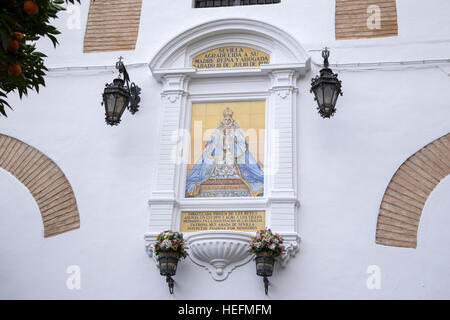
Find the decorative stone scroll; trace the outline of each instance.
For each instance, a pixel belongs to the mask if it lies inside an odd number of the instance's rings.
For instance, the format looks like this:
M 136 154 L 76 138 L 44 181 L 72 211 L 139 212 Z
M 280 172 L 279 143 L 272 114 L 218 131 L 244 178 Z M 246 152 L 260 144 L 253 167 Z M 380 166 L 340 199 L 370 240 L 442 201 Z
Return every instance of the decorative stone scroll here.
M 270 64 L 270 55 L 264 52 L 252 48 L 231 46 L 229 47 L 222 47 L 210 50 L 195 57 L 192 62 L 192 66 L 201 69 L 210 69 L 233 68 L 241 68 L 258 67 L 263 64 Z

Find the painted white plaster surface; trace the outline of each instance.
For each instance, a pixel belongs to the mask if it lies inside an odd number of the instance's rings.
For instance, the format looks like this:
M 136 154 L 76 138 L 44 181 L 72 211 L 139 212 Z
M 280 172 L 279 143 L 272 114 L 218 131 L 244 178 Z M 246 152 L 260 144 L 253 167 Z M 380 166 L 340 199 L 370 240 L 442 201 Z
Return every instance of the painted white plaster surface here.
M 284 267 L 276 266 L 268 296 L 264 295 L 262 279 L 256 276 L 254 261 L 235 269 L 225 281 L 216 282 L 203 269 L 188 259 L 180 262 L 175 281 L 175 293 L 171 297 L 164 279 L 145 251 L 143 235 L 147 230 L 150 210 L 148 203 L 152 190 L 153 171 L 158 160 L 158 138 L 161 119 L 161 84 L 157 83 L 146 65 L 128 70 L 133 81 L 142 88 L 141 109 L 135 116 L 125 111 L 120 126 L 112 128 L 105 125 L 100 95 L 105 84 L 113 79 L 115 72 L 108 70 L 53 71 L 46 77 L 47 85 L 39 94 L 32 93 L 21 101 L 12 94 L 8 100 L 15 110 L 0 120 L 0 132 L 21 140 L 40 150 L 57 163 L 69 180 L 76 196 L 81 219 L 81 229 L 43 240 L 43 229 L 37 205 L 26 188 L 7 172 L 0 170 L 0 298 L 77 299 L 379 299 L 450 298 L 449 243 L 450 180 L 446 179 L 434 190 L 425 206 L 419 231 L 417 250 L 375 245 L 375 231 L 379 206 L 386 187 L 395 171 L 411 154 L 450 131 L 450 82 L 447 65 L 365 70 L 335 67 L 343 84 L 344 96 L 339 98 L 337 114 L 330 120 L 320 118 L 309 90 L 311 78 L 319 73 L 319 67 L 312 63 L 311 70 L 297 81 L 296 120 L 298 175 L 298 232 L 302 239 L 299 253 Z M 88 12 L 88 2 L 84 1 L 81 10 L 81 30 L 68 30 L 65 12 L 56 23 L 61 29 L 60 46 L 55 51 L 48 40 L 40 42 L 39 47 L 47 53 L 49 68 L 113 65 L 120 54 L 127 64 L 148 63 L 165 44 L 184 31 L 202 23 L 225 18 L 246 18 L 265 22 L 288 32 L 316 62 L 321 62 L 319 49 L 327 45 L 332 48 L 330 63 L 352 63 L 450 59 L 450 2 L 446 0 L 398 0 L 399 37 L 336 41 L 334 37 L 334 1 L 326 0 L 305 1 L 283 0 L 280 5 L 226 8 L 193 9 L 191 1 L 144 0 L 136 51 L 82 54 L 84 30 Z M 68 290 L 66 268 L 77 264 L 81 269 L 81 290 Z M 381 271 L 381 289 L 369 290 L 366 286 L 369 265 L 378 265 Z

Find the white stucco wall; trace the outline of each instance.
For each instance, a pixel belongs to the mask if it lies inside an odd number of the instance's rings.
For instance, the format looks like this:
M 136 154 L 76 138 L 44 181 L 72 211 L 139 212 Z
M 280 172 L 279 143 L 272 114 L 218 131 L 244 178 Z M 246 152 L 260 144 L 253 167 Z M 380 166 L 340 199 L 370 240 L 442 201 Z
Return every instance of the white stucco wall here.
M 298 81 L 297 125 L 299 178 L 299 233 L 302 239 L 299 254 L 283 269 L 277 265 L 268 297 L 264 296 L 262 280 L 255 275 L 254 261 L 234 270 L 228 280 L 215 282 L 207 272 L 187 259 L 179 264 L 174 296 L 170 296 L 164 279 L 144 250 L 143 235 L 147 229 L 152 173 L 157 157 L 158 124 L 160 119 L 160 87 L 146 66 L 129 70 L 130 76 L 142 89 L 141 110 L 134 116 L 126 112 L 119 127 L 106 127 L 101 101 L 104 84 L 111 81 L 115 73 L 111 71 L 52 71 L 46 78 L 47 86 L 38 94 L 32 93 L 21 101 L 13 94 L 8 100 L 15 110 L 0 120 L 0 132 L 21 140 L 38 149 L 56 162 L 68 178 L 76 196 L 81 219 L 81 229 L 44 240 L 38 208 L 27 189 L 8 173 L 0 169 L 0 298 L 125 299 L 282 299 L 341 298 L 372 299 L 413 298 L 450 298 L 449 242 L 450 181 L 448 177 L 433 191 L 424 209 L 419 232 L 417 250 L 375 245 L 375 230 L 379 206 L 386 187 L 395 171 L 407 158 L 429 142 L 450 131 L 450 80 L 447 72 L 433 65 L 367 70 L 334 67 L 343 83 L 344 96 L 339 98 L 337 114 L 330 120 L 320 118 L 309 90 L 311 79 L 320 69 L 314 65 L 308 75 Z M 165 43 L 182 32 L 201 23 L 223 18 L 250 18 L 271 24 L 291 34 L 317 62 L 321 62 L 319 50 L 327 44 L 331 49 L 331 63 L 346 63 L 446 59 L 450 58 L 450 39 L 449 2 L 445 0 L 397 0 L 400 36 L 388 38 L 334 41 L 334 0 L 283 0 L 280 5 L 198 9 L 191 9 L 192 1 L 145 0 L 143 4 L 140 29 L 136 51 L 82 54 L 83 35 L 88 11 L 88 1 L 81 6 L 81 30 L 66 29 L 66 12 L 56 23 L 63 32 L 58 49 L 54 50 L 46 39 L 38 44 L 48 54 L 47 65 L 52 68 L 82 66 L 113 65 L 120 54 L 127 64 L 148 62 Z M 368 290 L 366 285 L 368 265 L 378 265 L 381 270 L 381 290 Z M 66 268 L 77 264 L 81 269 L 81 290 L 68 290 Z

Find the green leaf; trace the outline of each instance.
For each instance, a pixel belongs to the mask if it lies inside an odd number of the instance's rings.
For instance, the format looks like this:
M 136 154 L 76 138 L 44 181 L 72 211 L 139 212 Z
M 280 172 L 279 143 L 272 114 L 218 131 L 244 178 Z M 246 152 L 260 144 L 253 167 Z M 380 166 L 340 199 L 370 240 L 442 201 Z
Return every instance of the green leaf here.
M 0 112 L 3 116 L 7 117 L 7 115 L 4 109 L 4 107 L 2 103 L 2 101 L 0 101 Z
M 36 50 L 35 44 L 29 43 L 46 37 L 50 39 L 55 48 L 59 44 L 56 35 L 60 34 L 59 30 L 51 24 L 51 21 L 58 18 L 58 13 L 66 9 L 64 5 L 70 4 L 81 3 L 80 0 L 33 0 L 39 5 L 39 13 L 31 16 L 24 14 L 22 7 L 23 1 L 17 0 L 15 5 L 0 5 L 0 43 L 3 48 L 0 51 L 0 63 L 17 64 L 22 67 L 22 73 L 18 76 L 9 75 L 6 71 L 0 71 L 0 105 L 0 115 L 6 116 L 5 106 L 11 108 L 7 101 L 7 94 L 18 94 L 21 99 L 24 95 L 28 95 L 28 90 L 34 90 L 39 93 L 40 87 L 45 85 L 45 81 L 44 77 L 48 70 L 45 66 L 43 59 L 46 55 Z M 11 53 L 7 51 L 9 39 L 14 31 L 18 31 L 24 33 L 24 38 L 17 52 Z M 17 17 L 16 21 L 12 17 Z M 0 4 L 4 1 L 0 0 Z

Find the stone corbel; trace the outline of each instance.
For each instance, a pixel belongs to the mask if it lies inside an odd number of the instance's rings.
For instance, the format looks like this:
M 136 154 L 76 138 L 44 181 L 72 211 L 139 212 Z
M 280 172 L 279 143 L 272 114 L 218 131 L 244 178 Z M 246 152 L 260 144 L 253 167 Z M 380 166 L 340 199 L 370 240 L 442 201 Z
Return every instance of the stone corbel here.
M 291 258 L 295 257 L 295 256 L 299 250 L 299 246 L 301 239 L 296 233 L 291 233 L 289 234 L 281 234 L 284 240 L 283 241 L 284 247 L 284 251 L 280 258 L 280 260 L 282 267 L 285 267 Z
M 157 234 L 150 233 L 146 233 L 144 236 L 145 245 L 146 251 L 149 257 L 153 259 L 157 267 L 159 268 L 158 258 L 154 252 L 154 245 L 156 241 Z

